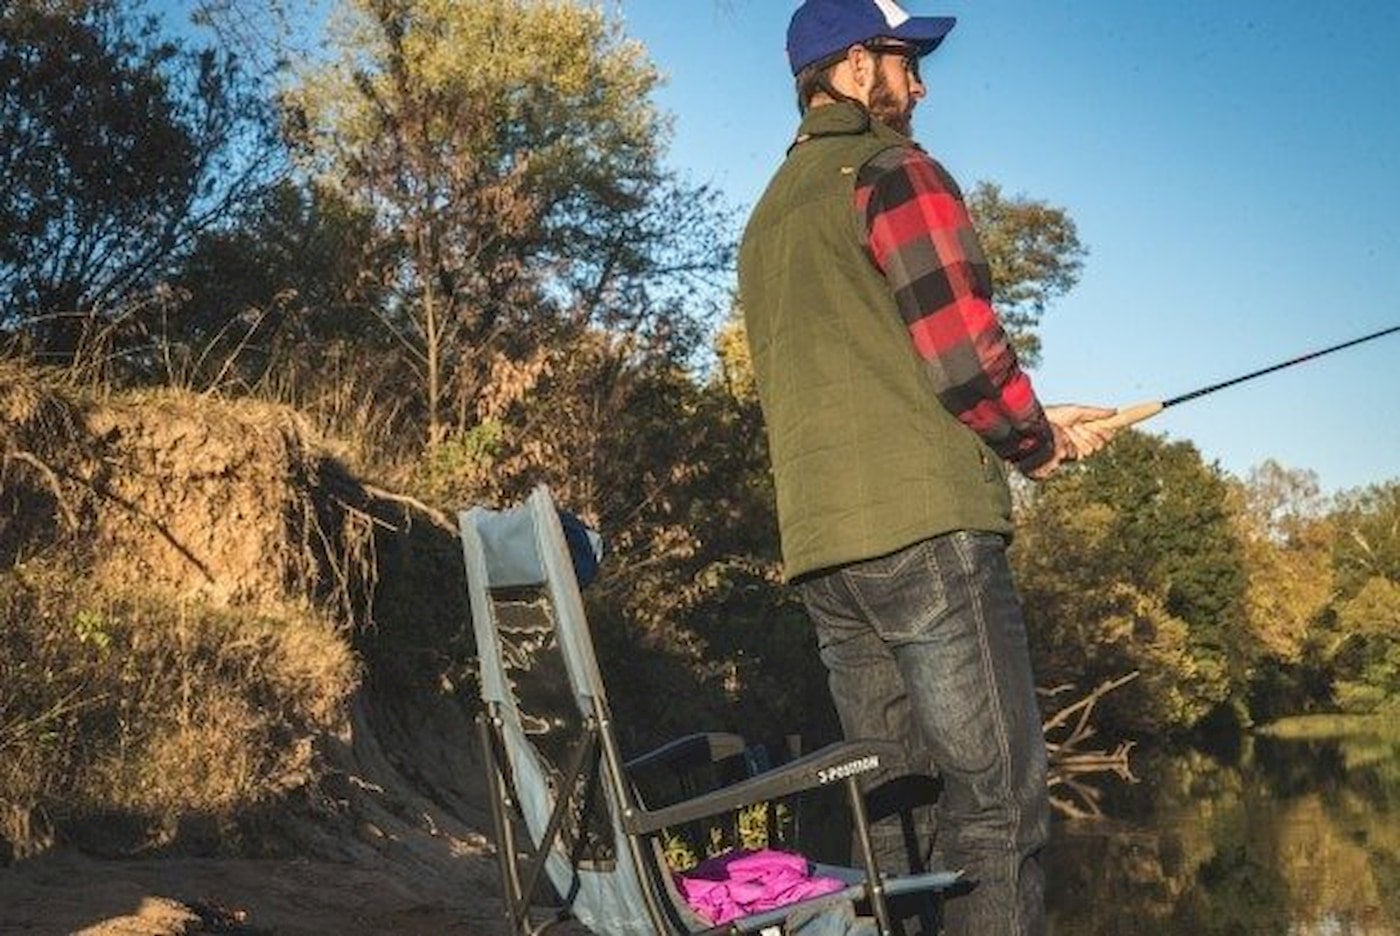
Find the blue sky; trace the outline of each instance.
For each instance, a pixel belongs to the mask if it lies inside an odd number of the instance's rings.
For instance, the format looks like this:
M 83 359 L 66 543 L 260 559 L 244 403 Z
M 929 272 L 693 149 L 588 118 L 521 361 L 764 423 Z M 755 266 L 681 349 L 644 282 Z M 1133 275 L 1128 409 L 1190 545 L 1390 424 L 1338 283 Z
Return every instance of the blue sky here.
M 957 15 L 960 24 L 923 68 L 930 94 L 915 113 L 915 136 L 967 187 L 982 179 L 1068 209 L 1089 252 L 1079 287 L 1049 310 L 1041 326 L 1045 360 L 1033 375 L 1042 399 L 1120 405 L 1172 396 L 1400 322 L 1400 3 L 1360 0 L 1330 5 L 1271 0 L 1160 3 L 1142 0 L 907 0 L 911 13 Z M 628 34 L 642 41 L 669 81 L 657 98 L 676 123 L 670 163 L 693 179 L 715 184 L 742 214 L 753 204 L 790 140 L 796 118 L 782 45 L 794 0 L 616 0 Z M 1167 410 L 1142 428 L 1193 442 L 1206 458 L 1239 477 L 1266 458 L 1315 471 L 1327 492 L 1400 477 L 1400 333 Z

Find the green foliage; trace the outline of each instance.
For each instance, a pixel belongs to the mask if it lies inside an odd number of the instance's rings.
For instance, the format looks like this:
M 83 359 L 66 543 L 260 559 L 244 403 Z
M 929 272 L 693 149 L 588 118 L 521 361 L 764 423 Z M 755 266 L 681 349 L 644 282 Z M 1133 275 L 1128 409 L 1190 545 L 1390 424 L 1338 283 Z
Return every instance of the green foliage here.
M 780 580 L 774 497 L 758 400 L 739 316 L 719 329 L 711 373 L 690 368 L 731 257 L 728 215 L 708 189 L 685 185 L 664 167 L 670 126 L 652 99 L 661 75 L 606 8 L 567 0 L 343 0 L 329 54 L 305 65 L 277 103 L 304 174 L 274 188 L 264 110 L 231 61 L 161 40 L 125 6 L 103 0 L 64 16 L 59 5 L 25 4 L 0 10 L 0 330 L 54 350 L 79 343 L 49 312 L 104 309 L 163 284 L 162 301 L 133 319 L 123 361 L 142 380 L 283 398 L 344 439 L 373 474 L 439 508 L 518 501 L 539 480 L 603 532 L 610 554 L 587 597 L 627 747 L 641 748 L 699 725 L 767 739 L 798 731 L 818 743 L 838 731 L 806 614 Z M 1014 550 L 1041 680 L 1089 687 L 1136 668 L 1143 676 L 1098 705 L 1105 729 L 1145 734 L 1186 730 L 1218 707 L 1248 697 L 1258 713 L 1327 706 L 1379 711 L 1400 695 L 1400 482 L 1323 503 L 1313 477 L 1269 464 L 1238 485 L 1184 444 L 1129 432 L 1096 457 L 1033 491 Z M 1076 284 L 1086 253 L 1067 211 L 980 183 L 967 199 L 994 271 L 999 310 L 1024 361 L 1037 360 L 1040 316 Z M 28 648 L 6 673 L 41 701 L 0 730 L 0 745 L 67 743 L 109 699 L 74 704 L 77 683 L 56 685 Z M 134 610 L 77 599 L 50 612 L 53 646 L 87 666 L 132 652 Z M 466 652 L 455 610 L 424 633 L 421 621 L 400 622 L 364 639 L 360 651 L 384 670 Z M 218 616 L 197 610 L 199 646 L 223 648 Z M 379 562 L 421 567 L 420 556 L 383 554 Z M 42 480 L 43 465 L 15 460 L 5 464 Z M 42 483 L 28 496 L 8 503 L 46 504 Z M 67 768 L 32 761 L 35 778 Z M 378 602 L 403 603 L 382 581 Z M 663 692 L 686 701 L 656 712 Z
M 1243 567 L 1239 544 L 1233 532 L 1225 482 L 1218 470 L 1202 463 L 1193 447 L 1130 431 L 1093 459 L 1037 488 L 1021 517 L 1014 556 L 1026 606 L 1037 671 L 1044 682 L 1089 685 L 1137 668 L 1143 677 L 1115 695 L 1105 708 L 1106 719 L 1139 731 L 1188 728 L 1242 686 L 1236 679 L 1247 651 L 1234 634 L 1243 592 Z
M 1336 674 L 1335 690 L 1338 704 L 1343 711 L 1366 712 L 1400 710 L 1400 583 L 1382 576 L 1372 576 L 1358 594 L 1338 605 L 1336 623 L 1342 641 L 1332 657 Z
M 769 848 L 791 847 L 795 826 L 795 817 L 792 807 L 786 802 L 762 802 L 741 808 L 737 813 L 711 821 L 698 823 L 692 828 L 664 831 L 663 836 L 663 855 L 669 869 L 674 872 L 690 871 L 706 858 L 718 856 L 736 849 L 753 851 Z
M 1315 653 L 1331 679 L 1335 703 L 1344 710 L 1356 712 L 1393 711 L 1400 686 L 1400 481 L 1391 481 L 1341 496 L 1331 519 L 1337 530 L 1333 551 L 1335 597 L 1327 614 L 1320 618 Z
M 706 658 L 730 699 L 732 729 L 758 739 L 774 739 L 790 733 L 801 736 L 803 749 L 812 749 L 840 737 L 839 723 L 828 691 L 826 671 L 816 652 L 816 641 L 811 624 L 794 592 L 778 584 L 775 567 L 732 560 L 708 564 L 694 579 L 699 590 L 694 604 L 679 617 L 705 641 Z
M 352 344 L 360 354 L 375 354 L 382 359 L 385 344 L 366 311 L 381 301 L 385 289 L 368 273 L 378 261 L 371 219 L 332 193 L 284 181 L 241 206 L 233 225 L 204 233 L 171 284 L 181 299 L 178 314 L 169 318 L 156 336 L 170 357 L 182 357 L 192 364 L 184 383 L 203 389 L 222 380 L 222 388 L 252 389 L 272 371 L 306 380 L 330 367 L 336 354 Z
M 649 98 L 660 78 L 638 44 L 623 38 L 617 23 L 600 9 L 565 0 L 500 3 L 493 0 L 348 0 L 339 7 L 333 55 L 306 67 L 284 97 L 286 125 L 304 165 L 322 185 L 372 215 L 383 248 L 372 277 L 389 291 L 374 315 L 403 353 L 420 392 L 430 446 L 488 416 L 475 405 L 501 355 L 519 362 L 563 323 L 574 329 L 587 325 L 647 336 L 656 348 L 684 356 L 696 339 L 696 279 L 726 268 L 729 252 L 713 192 L 681 186 L 660 165 L 668 128 Z
M 416 487 L 435 500 L 447 503 L 454 501 L 454 494 L 460 492 L 463 479 L 479 479 L 490 476 L 494 471 L 507 431 L 499 420 L 487 418 L 466 432 L 452 434 L 442 443 L 425 453 L 419 467 Z
M 74 5 L 17 4 L 0 11 L 0 331 L 21 332 L 27 344 L 61 359 L 77 354 L 95 325 L 153 287 L 189 249 L 193 236 L 228 217 L 233 207 L 265 183 L 273 170 L 274 143 L 267 102 L 245 85 L 235 61 L 209 50 L 192 51 L 156 35 L 154 23 L 139 19 L 131 6 L 106 0 Z M 140 321 L 125 323 L 139 332 Z
M 1317 655 L 1319 623 L 1335 597 L 1331 558 L 1336 530 L 1312 473 L 1290 470 L 1270 460 L 1253 470 L 1237 491 L 1236 529 L 1243 548 L 1247 580 L 1241 625 L 1253 646 L 1248 675 L 1249 710 L 1256 720 L 1269 720 L 1284 714 L 1308 711 L 1326 702 L 1329 681 Z
M 998 185 L 984 181 L 978 183 L 966 200 L 990 265 L 998 313 L 1023 363 L 1033 367 L 1040 359 L 1040 341 L 1034 331 L 1051 301 L 1068 293 L 1076 285 L 1087 250 L 1079 241 L 1075 224 L 1064 209 L 1022 196 L 1006 199 Z
M 100 652 L 105 652 L 111 647 L 113 638 L 108 625 L 100 612 L 87 609 L 80 609 L 74 616 L 74 632 L 80 644 L 90 644 Z
M 1340 498 L 1335 514 L 1339 530 L 1334 557 L 1340 591 L 1347 596 L 1356 595 L 1372 577 L 1379 577 L 1400 583 L 1400 478 L 1352 492 Z
M 1299 664 L 1307 647 L 1313 623 L 1332 598 L 1331 554 L 1335 528 L 1325 513 L 1314 474 L 1287 470 L 1271 460 L 1254 470 L 1241 490 L 1243 503 L 1237 514 L 1238 533 L 1245 550 L 1247 581 L 1245 602 L 1246 622 L 1262 658 L 1283 665 Z
M 1286 713 L 1334 709 L 1361 713 L 1391 710 L 1400 688 L 1400 487 L 1394 481 L 1346 495 L 1331 504 L 1320 495 L 1314 476 L 1265 462 L 1243 483 L 1228 481 L 1188 446 L 1130 432 L 1083 466 L 1038 488 L 1023 514 L 1017 555 L 1039 672 L 1046 681 L 1086 683 L 1140 668 L 1144 678 L 1103 703 L 1104 721 L 1142 731 L 1186 728 L 1226 701 L 1238 717 L 1270 719 Z

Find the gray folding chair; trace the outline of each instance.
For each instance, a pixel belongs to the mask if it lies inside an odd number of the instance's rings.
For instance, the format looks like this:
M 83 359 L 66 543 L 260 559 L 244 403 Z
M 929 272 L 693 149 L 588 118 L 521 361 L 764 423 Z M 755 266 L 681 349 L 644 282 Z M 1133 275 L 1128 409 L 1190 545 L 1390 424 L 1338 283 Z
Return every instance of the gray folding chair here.
M 514 934 L 532 933 L 529 911 L 547 877 L 562 907 L 540 930 L 571 916 L 600 936 L 661 936 L 665 934 L 778 933 L 794 910 L 812 911 L 816 902 L 852 901 L 869 910 L 881 934 L 891 933 L 887 899 L 900 894 L 943 891 L 959 879 L 958 872 L 935 872 L 890 879 L 880 874 L 871 849 L 867 816 L 856 779 L 895 752 L 890 744 L 874 741 L 840 742 L 725 787 L 662 806 L 642 803 L 628 773 L 665 762 L 683 768 L 743 751 L 743 740 L 728 734 L 695 733 L 626 763 L 622 760 L 564 529 L 548 490 L 541 485 L 520 507 L 498 511 L 476 507 L 459 514 L 484 709 L 479 722 L 488 775 L 506 913 Z M 836 893 L 712 926 L 685 905 L 661 852 L 666 829 L 833 784 L 845 785 L 863 868 L 816 866 L 816 873 L 839 878 L 846 885 Z

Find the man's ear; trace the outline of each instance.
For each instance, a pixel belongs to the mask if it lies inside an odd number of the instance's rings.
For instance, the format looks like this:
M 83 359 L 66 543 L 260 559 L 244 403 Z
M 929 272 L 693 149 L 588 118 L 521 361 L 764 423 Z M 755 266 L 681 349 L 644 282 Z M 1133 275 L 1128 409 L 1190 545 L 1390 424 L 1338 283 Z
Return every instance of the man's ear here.
M 855 92 L 852 96 L 856 97 L 864 103 L 868 103 L 870 93 L 877 82 L 876 69 L 878 65 L 877 57 L 862 45 L 854 45 L 847 51 L 847 62 L 851 70 L 851 76 Z
M 846 56 L 831 72 L 831 84 L 841 93 L 864 103 L 868 103 L 869 95 L 876 82 L 875 68 L 876 64 L 875 58 L 864 46 L 854 45 L 847 49 Z

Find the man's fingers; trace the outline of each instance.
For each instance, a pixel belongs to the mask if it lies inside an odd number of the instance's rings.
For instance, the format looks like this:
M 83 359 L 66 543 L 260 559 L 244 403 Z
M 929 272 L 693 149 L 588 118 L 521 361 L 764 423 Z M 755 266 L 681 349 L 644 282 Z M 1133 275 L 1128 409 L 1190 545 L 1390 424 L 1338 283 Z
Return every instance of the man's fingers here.
M 1104 447 L 1114 436 L 1117 428 L 1105 422 L 1117 413 L 1116 409 L 1078 404 L 1066 404 L 1045 407 L 1046 416 L 1058 433 L 1062 434 L 1072 448 L 1072 452 L 1067 458 L 1081 459 L 1089 457 Z
M 1078 436 L 1090 440 L 1095 449 L 1100 448 L 1108 443 L 1114 437 L 1115 433 L 1112 429 L 1107 429 L 1097 422 L 1077 424 L 1073 427 Z
M 1055 461 L 1072 461 L 1078 457 L 1078 450 L 1069 428 L 1052 422 L 1052 426 L 1054 433 L 1055 448 L 1056 454 Z
M 1081 425 L 1066 426 L 1066 433 L 1072 441 L 1078 457 L 1082 459 L 1091 455 L 1102 449 L 1111 438 L 1111 434 L 1105 434 Z

